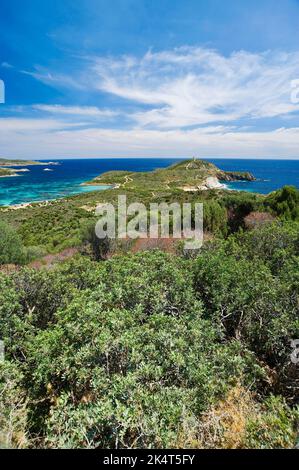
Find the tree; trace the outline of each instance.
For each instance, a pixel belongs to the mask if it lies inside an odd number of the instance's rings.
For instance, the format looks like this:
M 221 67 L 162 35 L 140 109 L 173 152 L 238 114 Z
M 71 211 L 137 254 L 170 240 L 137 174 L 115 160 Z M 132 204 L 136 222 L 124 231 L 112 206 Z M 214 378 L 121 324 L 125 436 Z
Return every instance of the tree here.
M 97 235 L 95 231 L 95 222 L 92 222 L 82 228 L 81 234 L 81 238 L 84 244 L 88 247 L 91 252 L 92 258 L 96 261 L 102 261 L 106 259 L 112 250 L 114 245 L 114 241 L 107 237 L 100 239 Z

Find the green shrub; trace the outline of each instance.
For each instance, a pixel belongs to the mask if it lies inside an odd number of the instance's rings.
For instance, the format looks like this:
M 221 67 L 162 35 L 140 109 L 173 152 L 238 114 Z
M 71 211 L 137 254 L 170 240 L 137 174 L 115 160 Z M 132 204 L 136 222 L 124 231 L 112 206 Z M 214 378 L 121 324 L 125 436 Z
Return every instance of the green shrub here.
M 281 189 L 269 195 L 266 199 L 265 204 L 271 208 L 274 213 L 283 219 L 288 220 L 299 220 L 299 191 L 296 187 L 290 186 L 286 186 Z
M 262 226 L 249 231 L 241 231 L 228 239 L 228 243 L 224 245 L 227 254 L 233 255 L 237 258 L 246 258 L 253 261 L 265 263 L 271 270 L 272 274 L 277 274 L 288 259 L 299 254 L 299 224 L 296 222 L 280 222 L 282 221 Z
M 25 249 L 24 250 L 26 263 L 29 263 L 37 259 L 39 259 L 47 255 L 47 252 L 45 248 L 41 246 L 28 246 L 30 247 L 25 247 Z
M 123 256 L 116 256 L 100 263 L 80 255 L 50 269 L 34 270 L 22 267 L 9 275 L 0 274 L 0 338 L 4 341 L 6 353 L 4 368 L 0 365 L 0 408 L 3 445 L 22 447 L 30 445 L 32 437 L 42 447 L 91 447 L 95 448 L 136 447 L 148 448 L 207 447 L 293 447 L 296 439 L 295 423 L 297 418 L 295 403 L 299 384 L 297 366 L 290 362 L 290 340 L 299 338 L 298 303 L 299 288 L 298 267 L 298 225 L 295 221 L 281 222 L 235 234 L 226 239 L 214 239 L 206 244 L 195 259 L 188 259 L 154 250 Z M 12 427 L 7 419 L 12 415 Z
M 205 231 L 210 232 L 214 234 L 218 234 L 227 235 L 227 220 L 228 218 L 226 209 L 216 201 L 211 200 L 204 203 L 204 211 L 203 226 Z
M 28 418 L 28 414 L 25 389 L 22 386 L 23 375 L 15 364 L 5 361 L 4 363 L 0 363 L 0 448 L 24 448 L 28 446 L 27 430 Z
M 14 229 L 5 223 L 0 220 L 0 264 L 22 264 L 25 260 L 25 256 L 22 243 L 20 238 Z
M 237 193 L 227 194 L 223 197 L 223 203 L 227 210 L 228 214 L 228 224 L 230 231 L 234 233 L 244 226 L 244 218 L 254 211 L 263 210 L 263 199 L 258 195 L 245 192 L 241 192 Z
M 291 338 L 299 338 L 298 299 L 299 295 L 297 265 L 294 257 L 292 263 L 292 269 L 282 269 L 280 277 L 273 275 L 268 264 L 254 257 L 252 261 L 240 255 L 239 249 L 230 240 L 229 244 L 204 253 L 195 261 L 195 285 L 199 298 L 203 301 L 208 317 L 213 319 L 226 337 L 239 339 L 244 345 L 255 353 L 259 359 L 275 370 L 275 379 L 272 384 L 276 392 L 283 393 L 292 400 L 299 382 L 296 376 L 296 367 L 291 363 L 290 358 L 291 351 L 290 344 Z M 232 254 L 227 253 L 229 245 L 232 250 Z
M 166 447 L 174 447 L 181 424 L 186 418 L 197 420 L 203 410 L 220 395 L 226 391 L 228 385 L 236 382 L 251 369 L 258 375 L 258 369 L 250 355 L 242 354 L 237 344 L 222 345 L 208 322 L 203 321 L 197 306 L 182 316 L 160 312 L 144 317 L 141 306 L 128 310 L 113 307 L 112 296 L 103 286 L 92 295 L 85 293 L 79 294 L 67 308 L 59 312 L 57 325 L 40 333 L 31 343 L 28 359 L 29 378 L 34 401 L 48 400 L 48 409 L 36 407 L 32 411 L 33 418 L 40 421 L 42 413 L 45 424 L 46 445 L 62 447 Z
M 83 227 L 81 231 L 81 240 L 87 247 L 92 256 L 95 261 L 99 261 L 107 259 L 108 255 L 112 252 L 115 245 L 115 241 L 106 237 L 103 239 L 98 238 L 95 232 L 95 222 L 91 222 Z
M 299 410 L 298 406 L 292 409 L 287 405 L 284 399 L 280 397 L 271 396 L 261 405 L 262 412 L 247 423 L 246 436 L 245 444 L 247 448 L 260 449 L 275 449 L 294 448 L 297 443 L 299 432 Z

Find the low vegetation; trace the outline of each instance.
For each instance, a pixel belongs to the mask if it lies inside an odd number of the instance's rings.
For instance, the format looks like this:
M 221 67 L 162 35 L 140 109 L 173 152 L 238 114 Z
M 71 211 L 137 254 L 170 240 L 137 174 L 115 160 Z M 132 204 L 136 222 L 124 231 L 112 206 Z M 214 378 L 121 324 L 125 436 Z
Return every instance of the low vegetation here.
M 291 361 L 291 340 L 299 338 L 299 242 L 298 189 L 287 187 L 268 196 L 215 190 L 185 193 L 175 188 L 161 190 L 155 200 L 203 201 L 205 205 L 205 243 L 200 252 L 189 255 L 176 243 L 164 251 L 150 244 L 138 252 L 135 245 L 125 240 L 121 245 L 107 239 L 99 243 L 93 236 L 94 213 L 88 209 L 102 201 L 115 201 L 120 191 L 116 188 L 99 193 L 88 193 L 41 207 L 37 205 L 16 211 L 3 209 L 0 230 L 0 263 L 4 272 L 0 273 L 0 336 L 5 346 L 5 360 L 0 366 L 0 447 L 97 448 L 294 448 L 298 442 L 298 412 L 299 366 Z M 48 252 L 61 250 L 74 245 L 78 251 L 71 259 L 47 268 L 32 269 L 28 263 Z M 137 196 L 150 202 L 150 190 L 133 188 L 125 190 L 129 200 Z M 5 270 L 7 263 L 15 267 L 8 274 Z
M 248 172 L 226 172 L 221 170 L 211 163 L 207 161 L 194 159 L 189 161 L 180 162 L 164 169 L 160 169 L 150 172 L 139 172 L 113 171 L 102 174 L 86 184 L 114 185 L 121 188 L 140 190 L 154 190 L 160 192 L 166 189 L 184 189 L 193 188 L 196 190 L 202 186 L 207 178 L 216 178 L 222 181 L 247 180 L 252 181 L 256 178 Z

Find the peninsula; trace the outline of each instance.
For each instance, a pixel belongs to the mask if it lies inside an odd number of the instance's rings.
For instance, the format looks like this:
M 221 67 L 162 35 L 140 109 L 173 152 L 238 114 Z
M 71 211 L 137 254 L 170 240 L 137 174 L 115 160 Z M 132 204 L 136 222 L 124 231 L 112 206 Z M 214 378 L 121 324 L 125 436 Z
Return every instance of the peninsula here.
M 220 169 L 215 165 L 207 161 L 198 159 L 193 159 L 177 163 L 164 169 L 158 169 L 148 172 L 112 171 L 103 174 L 90 181 L 83 184 L 88 185 L 112 185 L 115 189 L 122 188 L 131 189 L 135 190 L 139 189 L 143 191 L 147 189 L 156 191 L 168 189 L 179 189 L 188 192 L 194 192 L 212 189 L 222 189 L 226 186 L 222 183 L 239 180 L 255 181 L 255 177 L 250 172 L 227 172 Z

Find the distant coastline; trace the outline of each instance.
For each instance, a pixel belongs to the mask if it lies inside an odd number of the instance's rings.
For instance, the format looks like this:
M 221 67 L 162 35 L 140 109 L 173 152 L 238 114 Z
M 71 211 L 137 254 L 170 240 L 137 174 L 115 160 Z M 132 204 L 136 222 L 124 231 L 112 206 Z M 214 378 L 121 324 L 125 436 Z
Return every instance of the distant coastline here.
M 52 161 L 48 162 L 46 162 L 35 160 L 37 161 L 31 160 L 23 160 L 15 159 L 17 160 L 12 159 L 8 159 L 0 158 L 0 168 L 11 167 L 17 167 L 41 165 L 43 166 L 52 165 L 58 165 L 61 163 Z
M 53 162 L 43 162 L 27 160 L 22 161 L 20 160 L 11 160 L 0 158 L 0 178 L 5 178 L 21 176 L 17 173 L 25 173 L 31 170 L 22 167 L 33 166 L 42 166 L 59 165 L 59 163 Z

